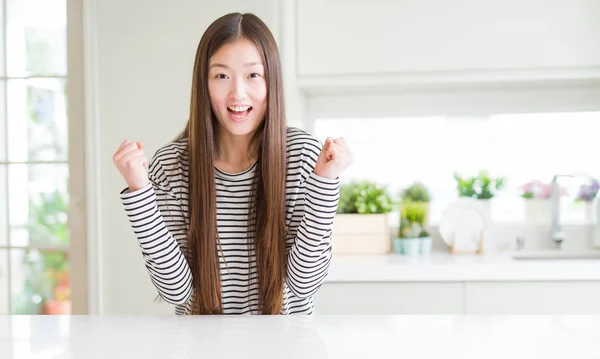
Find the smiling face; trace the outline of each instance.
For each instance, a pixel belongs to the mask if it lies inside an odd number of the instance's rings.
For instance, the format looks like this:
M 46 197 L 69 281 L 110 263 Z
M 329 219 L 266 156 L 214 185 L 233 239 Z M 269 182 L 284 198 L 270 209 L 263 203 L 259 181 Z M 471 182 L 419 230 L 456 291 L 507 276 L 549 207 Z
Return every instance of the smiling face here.
M 252 136 L 265 117 L 267 98 L 267 87 L 264 64 L 256 46 L 250 41 L 243 39 L 222 46 L 209 61 L 208 82 L 208 87 L 212 110 L 218 120 L 220 131 L 236 136 Z

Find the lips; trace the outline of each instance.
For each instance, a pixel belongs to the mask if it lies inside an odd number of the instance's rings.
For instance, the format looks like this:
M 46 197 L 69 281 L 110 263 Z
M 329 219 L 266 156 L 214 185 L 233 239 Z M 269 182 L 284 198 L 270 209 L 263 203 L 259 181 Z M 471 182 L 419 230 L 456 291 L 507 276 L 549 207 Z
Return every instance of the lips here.
M 230 114 L 230 117 L 235 121 L 242 121 L 246 119 L 251 111 L 252 111 L 252 107 L 247 105 L 236 105 L 232 106 L 228 106 L 227 109 Z
M 235 121 L 243 121 L 248 118 L 249 113 L 252 111 L 252 107 L 247 105 L 237 105 L 233 106 L 228 106 L 227 109 L 230 114 L 230 117 Z

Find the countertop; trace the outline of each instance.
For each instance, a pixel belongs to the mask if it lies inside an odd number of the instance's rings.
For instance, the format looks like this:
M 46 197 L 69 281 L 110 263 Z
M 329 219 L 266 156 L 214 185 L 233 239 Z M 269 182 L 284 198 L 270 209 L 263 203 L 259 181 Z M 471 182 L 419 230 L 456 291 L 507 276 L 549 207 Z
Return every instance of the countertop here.
M 165 316 L 149 317 L 137 316 L 0 316 L 0 358 L 111 358 L 246 358 L 250 359 L 285 358 L 461 358 L 545 358 L 600 358 L 600 317 L 588 316 L 321 316 L 229 316 L 199 317 Z
M 459 254 L 435 253 L 430 256 L 416 257 L 411 257 L 398 254 L 374 255 L 334 255 L 326 282 L 346 282 L 429 281 L 556 281 L 564 280 L 571 281 L 600 280 L 600 259 L 522 259 L 518 260 L 514 259 L 508 254 Z

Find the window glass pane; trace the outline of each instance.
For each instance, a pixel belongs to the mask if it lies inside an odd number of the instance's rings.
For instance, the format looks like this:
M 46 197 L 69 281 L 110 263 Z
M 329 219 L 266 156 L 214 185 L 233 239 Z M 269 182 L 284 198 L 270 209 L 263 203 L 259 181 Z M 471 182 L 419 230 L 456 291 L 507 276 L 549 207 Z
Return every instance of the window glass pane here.
M 34 249 L 11 249 L 11 276 L 12 314 L 70 314 L 70 299 L 69 266 L 67 253 L 60 251 L 41 251 Z
M 596 165 L 596 153 L 591 146 L 597 142 L 596 137 L 600 128 L 600 112 L 595 112 L 579 113 L 522 114 L 501 115 L 479 118 L 422 117 L 418 118 L 348 118 L 318 119 L 315 124 L 316 135 L 323 141 L 329 136 L 343 136 L 348 140 L 355 156 L 355 161 L 342 178 L 344 182 L 354 179 L 369 179 L 387 185 L 393 194 L 416 181 L 424 182 L 429 188 L 432 196 L 430 217 L 433 223 L 437 222 L 446 206 L 458 197 L 453 172 L 467 176 L 475 175 L 481 170 L 488 170 L 492 176 L 506 177 L 506 188 L 494 198 L 491 209 L 493 219 L 499 221 L 522 221 L 525 217 L 526 206 L 521 194 L 521 186 L 532 180 L 550 181 L 553 175 L 563 173 L 569 174 L 583 172 L 600 178 L 600 166 Z M 562 198 L 561 215 L 564 223 L 586 221 L 586 207 L 574 201 L 582 180 L 571 180 L 563 179 L 561 184 L 566 187 L 569 195 Z
M 12 246 L 36 246 L 57 248 L 64 248 L 68 246 L 69 242 L 67 227 L 68 199 L 68 193 L 67 188 L 69 171 L 68 164 L 15 165 L 8 166 L 9 178 L 9 221 L 11 230 L 10 242 Z
M 7 193 L 7 166 L 0 164 L 0 246 L 7 246 L 8 220 L 8 206 Z
M 43 75 L 66 75 L 66 0 L 6 0 L 6 39 L 7 73 L 9 77 Z
M 68 134 L 65 85 L 65 81 L 58 79 L 32 79 L 28 80 L 9 80 L 7 89 L 8 107 L 8 160 L 22 162 L 30 160 L 45 161 L 67 161 L 67 144 Z
M 9 286 L 8 259 L 8 254 L 6 249 L 0 249 L 0 315 L 5 315 L 9 314 L 9 292 L 8 290 Z

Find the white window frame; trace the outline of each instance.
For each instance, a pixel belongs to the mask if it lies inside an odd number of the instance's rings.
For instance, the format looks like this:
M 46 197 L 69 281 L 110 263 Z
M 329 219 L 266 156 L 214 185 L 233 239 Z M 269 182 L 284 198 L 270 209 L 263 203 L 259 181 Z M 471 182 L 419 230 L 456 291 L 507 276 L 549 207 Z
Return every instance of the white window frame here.
M 86 185 L 85 168 L 86 160 L 85 155 L 84 110 L 83 35 L 83 0 L 67 0 L 67 60 L 68 64 L 66 76 L 49 76 L 49 78 L 66 79 L 68 83 L 67 97 L 68 101 L 67 113 L 68 123 L 68 136 L 69 150 L 67 162 L 69 167 L 69 195 L 70 199 L 68 217 L 68 227 L 70 239 L 70 245 L 67 250 L 69 256 L 72 314 L 88 314 L 91 307 L 88 302 L 88 269 L 87 250 Z M 3 74 L 0 78 L 5 85 L 7 80 L 35 78 L 39 76 L 27 76 L 17 77 L 7 76 L 6 65 L 6 0 L 1 0 L 1 35 L 2 57 L 0 64 L 3 68 Z M 8 309 L 10 313 L 12 305 L 12 295 L 10 291 L 11 281 L 11 251 L 15 249 L 27 249 L 38 248 L 34 246 L 25 246 L 13 247 L 8 243 L 0 247 L 8 253 L 8 289 Z M 40 163 L 48 164 L 57 163 L 66 163 L 62 161 L 27 161 L 22 163 L 26 165 Z M 8 170 L 5 170 L 5 187 L 0 189 L 8 195 Z M 7 229 L 7 236 L 11 233 L 8 218 L 8 203 L 5 203 Z M 2 160 L 0 164 L 7 169 L 9 164 L 20 163 Z M 4 105 L 3 121 L 7 121 L 7 109 Z M 3 103 L 7 102 L 8 94 L 3 90 Z M 4 133 L 6 145 L 6 154 L 8 149 L 7 133 Z

